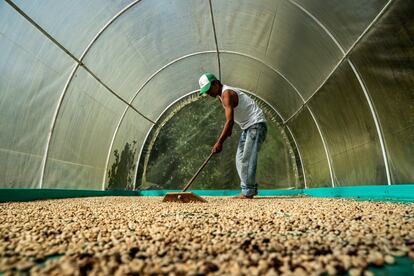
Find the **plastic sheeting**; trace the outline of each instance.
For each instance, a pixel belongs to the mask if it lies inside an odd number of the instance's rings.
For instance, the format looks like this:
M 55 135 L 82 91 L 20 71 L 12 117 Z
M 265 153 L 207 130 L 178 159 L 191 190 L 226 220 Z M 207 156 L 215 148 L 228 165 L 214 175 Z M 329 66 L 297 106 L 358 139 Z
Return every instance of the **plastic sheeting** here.
M 20 188 L 18 187 L 37 188 L 40 178 L 41 166 L 43 154 L 51 121 L 54 113 L 54 108 L 59 98 L 59 92 L 65 84 L 73 64 L 69 58 L 6 3 L 2 2 L 0 6 L 0 49 L 1 53 L 0 66 L 0 125 L 1 129 L 0 140 L 0 185 L 3 187 Z
M 103 189 L 133 189 L 140 155 L 149 132 L 172 103 L 196 90 L 198 77 L 205 70 L 219 75 L 224 83 L 242 88 L 264 100 L 280 117 L 280 121 L 291 129 L 290 146 L 295 146 L 291 155 L 305 172 L 303 177 L 287 180 L 286 187 L 302 186 L 306 187 L 412 183 L 414 179 L 413 160 L 414 139 L 413 134 L 413 21 L 414 4 L 410 1 L 395 0 L 329 1 L 318 0 L 238 1 L 215 0 L 125 1 L 32 1 L 9 0 L 0 2 L 0 127 L 0 187 Z M 202 157 L 195 156 L 194 163 Z
M 52 137 L 50 145 L 43 187 L 65 187 L 76 188 L 77 183 L 72 180 L 77 179 L 82 180 L 82 186 L 87 188 L 96 189 L 101 187 L 96 185 L 101 182 L 104 171 L 105 158 L 108 147 L 118 119 L 121 115 L 123 104 L 120 100 L 105 91 L 105 89 L 83 69 L 79 69 L 66 93 L 65 102 L 60 111 Z M 61 144 L 62 139 L 67 142 Z
M 367 184 L 376 183 L 380 184 L 387 183 L 384 164 L 374 122 L 371 115 L 367 101 L 363 93 L 359 82 L 347 62 L 343 62 L 320 91 L 313 97 L 309 103 L 309 107 L 313 110 L 315 116 L 318 120 L 322 133 L 326 140 L 327 147 L 330 151 L 330 156 L 335 177 L 334 181 L 336 186 L 357 185 L 362 182 Z M 349 168 L 348 164 L 352 164 L 352 169 Z
M 351 57 L 361 74 L 368 89 L 378 114 L 386 145 L 386 149 L 391 171 L 392 183 L 399 184 L 412 183 L 414 178 L 414 89 L 414 24 L 413 19 L 414 3 L 410 1 L 396 1 L 382 21 L 373 28 L 372 32 L 367 37 L 367 42 L 356 48 Z

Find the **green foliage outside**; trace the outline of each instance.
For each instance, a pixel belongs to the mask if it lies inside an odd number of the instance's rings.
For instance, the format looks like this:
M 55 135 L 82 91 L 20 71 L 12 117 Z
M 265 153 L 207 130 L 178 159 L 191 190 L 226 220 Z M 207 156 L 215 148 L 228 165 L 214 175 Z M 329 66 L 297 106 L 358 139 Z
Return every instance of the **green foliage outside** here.
M 133 141 L 130 143 L 126 143 L 120 155 L 118 150 L 114 150 L 114 157 L 115 159 L 108 173 L 108 185 L 107 189 L 111 190 L 114 189 L 127 189 L 129 190 L 133 188 L 134 174 L 135 170 L 135 166 L 134 162 L 137 149 L 137 141 Z

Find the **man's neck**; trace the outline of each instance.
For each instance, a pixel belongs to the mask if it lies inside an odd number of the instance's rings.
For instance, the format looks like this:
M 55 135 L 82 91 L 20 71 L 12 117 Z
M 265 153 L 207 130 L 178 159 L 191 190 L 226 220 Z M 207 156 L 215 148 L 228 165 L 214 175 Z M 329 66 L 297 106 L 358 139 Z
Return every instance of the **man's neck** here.
M 219 84 L 219 90 L 218 95 L 220 98 L 222 94 L 222 90 L 223 86 L 220 82 Z

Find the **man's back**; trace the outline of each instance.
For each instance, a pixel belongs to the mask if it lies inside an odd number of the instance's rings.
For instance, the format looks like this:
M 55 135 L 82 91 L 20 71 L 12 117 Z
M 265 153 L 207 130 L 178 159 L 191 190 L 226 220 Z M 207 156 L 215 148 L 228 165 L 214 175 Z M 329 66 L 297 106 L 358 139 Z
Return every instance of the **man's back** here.
M 237 94 L 238 100 L 238 104 L 234 108 L 234 120 L 243 130 L 248 128 L 253 125 L 262 122 L 266 122 L 266 120 L 263 112 L 260 108 L 255 102 L 254 100 L 244 93 L 237 88 L 231 87 L 223 84 L 222 94 L 227 90 L 233 91 Z

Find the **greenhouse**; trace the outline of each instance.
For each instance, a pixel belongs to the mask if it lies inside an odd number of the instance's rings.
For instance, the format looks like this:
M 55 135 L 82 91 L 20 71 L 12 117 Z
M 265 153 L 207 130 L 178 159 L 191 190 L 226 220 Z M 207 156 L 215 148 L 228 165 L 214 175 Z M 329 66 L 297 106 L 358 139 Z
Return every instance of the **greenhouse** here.
M 391 275 L 414 275 L 414 1 L 404 0 L 142 0 L 37 1 L 3 0 L 0 7 L 0 275 Z M 253 172 L 256 193 L 246 195 L 238 157 L 245 129 L 236 125 L 226 133 L 229 116 L 237 123 L 246 99 L 264 114 L 267 133 L 258 149 L 257 166 Z M 212 88 L 203 97 L 201 80 L 207 71 L 215 75 L 210 84 L 221 91 L 216 100 Z M 187 186 L 187 194 L 206 202 L 183 201 L 181 195 Z M 230 87 L 230 103 L 224 100 L 224 87 Z M 215 152 L 217 141 L 223 142 L 221 152 Z M 179 195 L 171 202 L 163 202 L 171 194 Z

